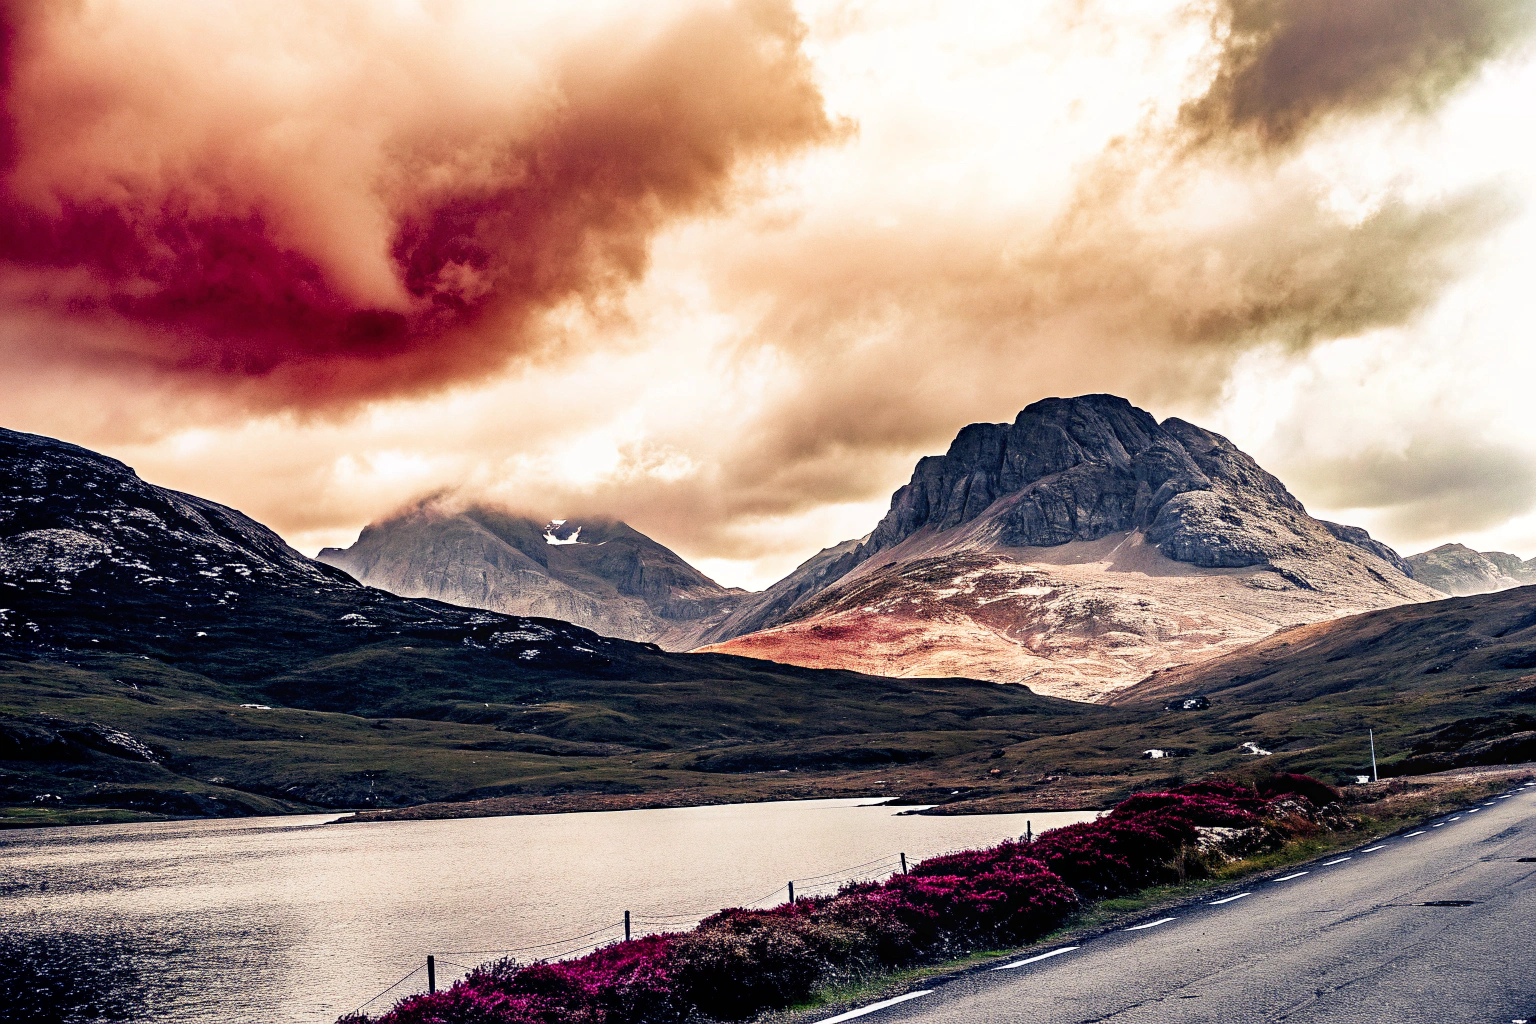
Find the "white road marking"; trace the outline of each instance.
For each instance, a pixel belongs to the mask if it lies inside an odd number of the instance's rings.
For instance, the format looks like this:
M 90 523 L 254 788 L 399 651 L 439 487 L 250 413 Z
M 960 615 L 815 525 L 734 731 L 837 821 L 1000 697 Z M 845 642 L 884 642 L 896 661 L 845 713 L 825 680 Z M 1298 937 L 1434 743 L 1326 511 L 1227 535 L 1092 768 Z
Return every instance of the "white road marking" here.
M 1025 965 L 1048 959 L 1081 948 L 1076 946 L 1059 948 L 1055 950 L 994 968 L 992 970 L 1005 970 L 1017 968 Z
M 1377 851 L 1386 848 L 1384 843 L 1381 845 L 1376 846 L 1360 851 L 1363 853 L 1368 853 Z
M 1130 927 L 1123 930 L 1127 931 L 1142 930 L 1158 926 L 1175 920 L 1175 918 L 1170 917 Z
M 1467 811 L 1468 814 L 1474 813 L 1478 813 L 1481 808 L 1472 808 Z
M 933 990 L 923 990 L 909 993 L 822 1020 L 817 1024 L 836 1024 L 843 1021 L 854 1019 L 890 1006 L 930 994 Z
M 1461 815 L 1456 815 L 1447 820 L 1453 822 L 1459 820 L 1460 820 Z
M 1442 822 L 1440 823 L 1435 823 L 1430 827 L 1435 828 L 1443 827 L 1447 823 Z
M 1324 866 L 1330 866 L 1350 860 L 1352 857 L 1344 856 L 1324 863 Z
M 1419 830 L 1405 835 L 1404 834 L 1403 838 L 1410 838 L 1421 835 L 1425 834 L 1427 830 Z
M 1222 905 L 1245 897 L 1251 895 L 1250 891 L 1238 894 L 1214 901 L 1208 905 Z
M 1281 882 L 1300 877 L 1308 873 L 1308 871 L 1300 871 L 1288 875 L 1273 879 L 1270 881 L 1277 882 Z

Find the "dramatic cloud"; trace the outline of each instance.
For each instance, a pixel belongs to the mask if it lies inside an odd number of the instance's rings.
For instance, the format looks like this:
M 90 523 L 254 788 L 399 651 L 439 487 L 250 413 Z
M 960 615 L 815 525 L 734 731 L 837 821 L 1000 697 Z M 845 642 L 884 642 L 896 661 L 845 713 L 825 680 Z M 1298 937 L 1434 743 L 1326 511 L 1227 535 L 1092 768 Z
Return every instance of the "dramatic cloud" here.
M 1106 391 L 1228 431 L 1324 511 L 1354 509 L 1374 529 L 1488 521 L 1529 500 L 1518 454 L 1536 443 L 1522 416 L 1482 422 L 1529 373 L 1517 356 L 1529 322 L 1521 296 L 1536 266 L 1535 167 L 1510 119 L 1536 87 L 1536 69 L 1520 48 L 1533 30 L 1533 2 L 1340 0 L 982 3 L 963 13 L 923 0 L 607 2 L 517 7 L 485 0 L 295 3 L 278 20 L 260 5 L 80 3 L 3 8 L 8 39 L 0 247 L 0 419 L 108 450 L 157 480 L 236 504 L 313 550 L 416 496 L 441 490 L 553 515 L 618 515 L 732 583 L 765 584 L 820 546 L 868 531 L 920 455 L 941 451 L 965 422 L 1006 420 L 1041 396 Z M 1404 447 L 1395 442 L 1455 414 L 1458 440 Z M 1319 354 L 1342 345 L 1375 353 L 1370 367 Z M 1312 369 L 1283 399 L 1273 378 Z M 1287 447 L 1273 436 L 1276 422 L 1306 441 Z M 1479 473 L 1453 474 L 1460 452 Z
M 678 219 L 723 208 L 744 168 L 835 137 L 800 46 L 804 30 L 785 0 L 698 3 L 661 14 L 619 16 L 567 40 L 546 26 L 540 49 L 519 46 L 523 24 L 481 24 L 450 4 L 411 15 L 364 2 L 291 5 L 279 19 L 264 7 L 170 3 L 154 7 L 100 0 L 77 4 L 6 4 L 0 11 L 0 40 L 5 47 L 3 180 L 0 184 L 0 304 L 11 316 L 3 343 L 11 358 L 87 364 L 189 381 L 203 390 L 235 390 L 255 408 L 317 408 L 428 390 L 491 373 L 546 342 L 531 319 L 572 300 L 598 306 L 645 275 L 652 236 Z
M 1266 149 L 1292 145 L 1320 123 L 1334 116 L 1366 114 L 1394 108 L 1425 113 L 1480 71 L 1487 61 L 1508 51 L 1536 26 L 1536 2 L 1521 0 L 1217 0 L 1213 26 L 1221 39 L 1214 78 L 1207 93 L 1183 106 L 1180 122 L 1201 142 L 1230 141 L 1233 136 L 1250 137 Z
M 1300 465 L 1292 481 L 1332 507 L 1377 509 L 1380 526 L 1403 541 L 1426 541 L 1452 532 L 1473 533 L 1505 522 L 1536 505 L 1536 465 L 1526 452 L 1493 442 L 1455 437 L 1415 437 L 1397 451 L 1370 449 L 1339 458 Z

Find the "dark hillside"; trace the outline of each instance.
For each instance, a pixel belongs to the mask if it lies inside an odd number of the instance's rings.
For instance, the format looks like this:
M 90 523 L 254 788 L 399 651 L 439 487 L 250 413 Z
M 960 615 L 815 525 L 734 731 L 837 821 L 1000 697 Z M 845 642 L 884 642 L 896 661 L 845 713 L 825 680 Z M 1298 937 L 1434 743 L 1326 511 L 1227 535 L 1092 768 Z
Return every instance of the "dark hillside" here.
M 1114 706 L 1145 711 L 1200 696 L 1211 708 L 1194 713 L 1216 724 L 1286 722 L 1263 735 L 1279 751 L 1304 750 L 1307 765 L 1339 769 L 1360 764 L 1361 734 L 1374 728 L 1382 774 L 1419 773 L 1469 765 L 1507 763 L 1536 759 L 1536 589 L 1524 587 L 1491 594 L 1404 606 L 1290 629 L 1215 661 L 1160 673 L 1114 697 Z

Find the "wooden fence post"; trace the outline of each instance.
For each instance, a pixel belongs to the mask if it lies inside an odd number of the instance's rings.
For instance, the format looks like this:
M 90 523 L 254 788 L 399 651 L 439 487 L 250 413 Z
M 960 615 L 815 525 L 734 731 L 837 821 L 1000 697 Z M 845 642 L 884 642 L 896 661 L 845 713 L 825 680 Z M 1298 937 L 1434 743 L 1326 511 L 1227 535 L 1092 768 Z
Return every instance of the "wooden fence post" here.
M 625 941 L 629 941 L 631 937 L 631 912 L 628 910 L 624 910 L 624 927 Z
M 901 871 L 903 875 L 907 874 L 907 868 L 906 855 L 903 851 L 900 855 Z
M 429 988 L 429 993 L 435 993 L 436 989 L 435 976 L 435 957 L 432 955 L 427 955 L 427 969 Z
M 788 884 L 789 901 L 792 905 L 795 902 L 794 885 L 792 880 Z

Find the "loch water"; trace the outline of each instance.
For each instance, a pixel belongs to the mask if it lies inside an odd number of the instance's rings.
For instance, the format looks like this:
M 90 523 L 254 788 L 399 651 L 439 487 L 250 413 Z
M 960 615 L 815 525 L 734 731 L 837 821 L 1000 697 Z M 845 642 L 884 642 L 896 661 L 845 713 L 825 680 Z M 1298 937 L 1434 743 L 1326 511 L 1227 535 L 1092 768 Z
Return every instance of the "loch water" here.
M 623 913 L 631 910 L 634 933 L 682 928 L 723 907 L 783 902 L 785 881 L 796 878 L 797 895 L 831 891 L 844 877 L 888 875 L 903 851 L 912 862 L 946 851 L 994 844 L 1004 839 L 1094 817 L 1094 812 L 922 817 L 856 800 L 819 800 L 696 807 L 425 821 L 332 824 L 336 815 L 48 828 L 0 833 L 0 1021 L 35 1020 L 46 1001 L 58 1021 L 265 1022 L 272 1024 L 327 1024 L 404 977 L 400 985 L 367 1006 L 375 1014 L 425 984 L 425 956 L 436 955 L 440 987 L 473 965 L 513 950 L 525 961 L 621 937 Z

